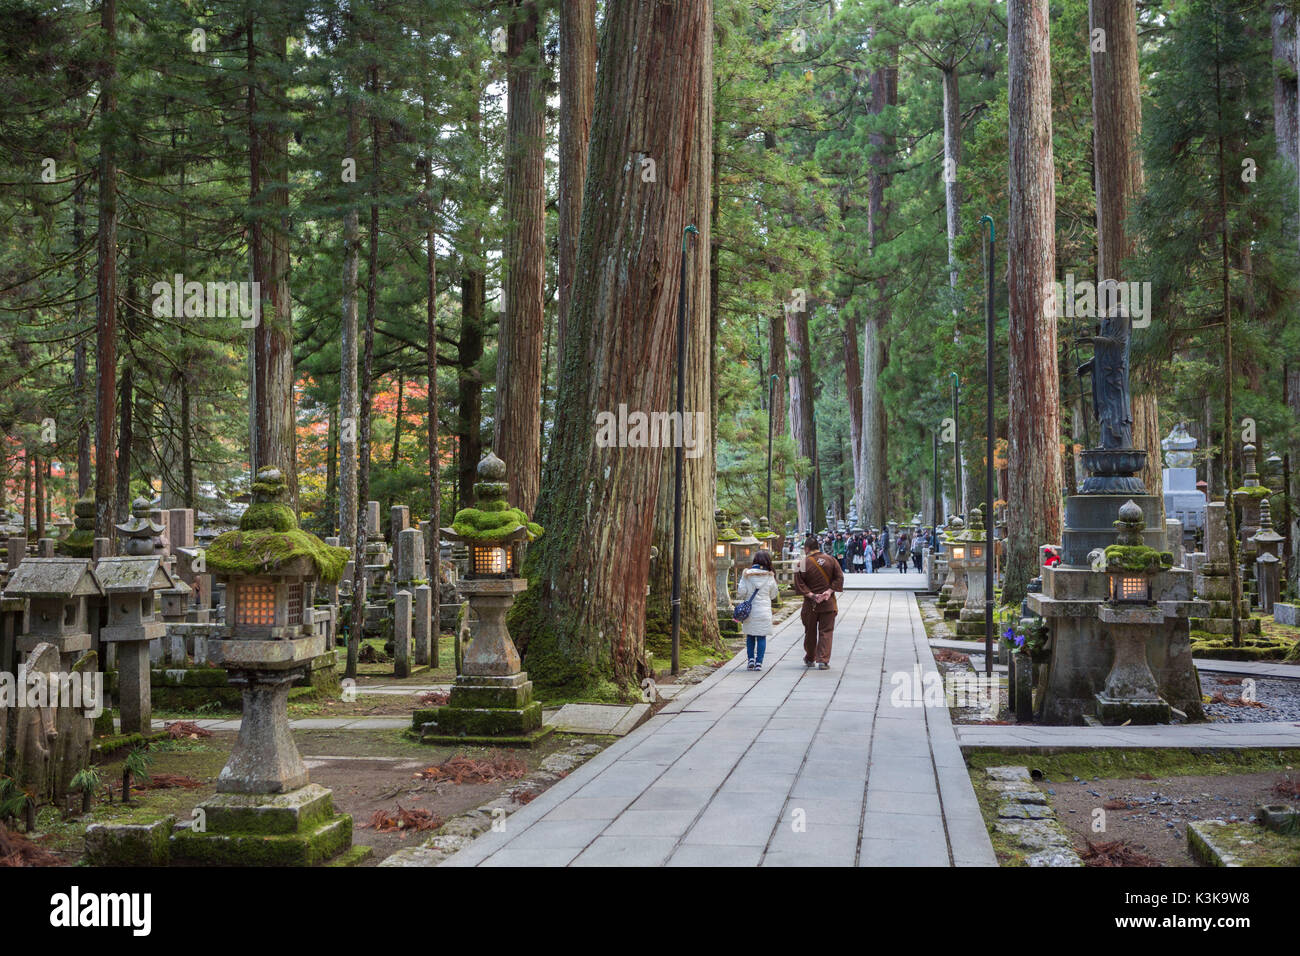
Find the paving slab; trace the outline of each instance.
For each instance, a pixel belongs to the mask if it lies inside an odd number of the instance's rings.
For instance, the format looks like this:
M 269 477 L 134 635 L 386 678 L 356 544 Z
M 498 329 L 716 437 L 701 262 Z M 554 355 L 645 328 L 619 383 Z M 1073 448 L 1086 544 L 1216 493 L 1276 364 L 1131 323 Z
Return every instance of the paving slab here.
M 648 702 L 629 705 L 586 703 L 568 703 L 544 721 L 559 731 L 567 733 L 624 736 L 649 717 L 651 706 Z
M 763 672 L 747 672 L 740 653 L 698 684 L 685 686 L 654 716 L 511 816 L 506 833 L 487 833 L 442 865 L 711 866 L 997 865 L 946 709 L 908 700 L 900 702 L 891 692 L 894 674 L 933 671 L 935 666 L 912 590 L 923 585 L 922 575 L 854 575 L 841 599 L 832 666 L 828 671 L 807 670 L 802 663 L 801 624 L 792 617 L 772 635 Z

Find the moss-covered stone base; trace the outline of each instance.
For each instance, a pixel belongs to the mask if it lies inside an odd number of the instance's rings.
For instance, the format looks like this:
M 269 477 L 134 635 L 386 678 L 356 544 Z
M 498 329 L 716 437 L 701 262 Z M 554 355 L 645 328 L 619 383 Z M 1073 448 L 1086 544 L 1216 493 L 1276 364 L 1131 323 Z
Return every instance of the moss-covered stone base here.
M 170 852 L 172 864 L 207 866 L 313 866 L 323 864 L 347 850 L 351 845 L 353 821 L 350 815 L 338 814 L 313 829 L 300 833 L 276 835 L 180 832 L 171 837 Z
M 175 815 L 164 815 L 152 821 L 135 823 L 95 823 L 87 828 L 85 836 L 86 859 L 91 866 L 111 866 L 134 867 L 166 866 L 169 861 L 169 839 L 176 820 Z
M 523 747 L 530 748 L 538 746 L 552 734 L 554 728 L 549 725 L 544 725 L 537 730 L 527 734 L 494 736 L 453 736 L 433 734 L 421 735 L 413 731 L 408 731 L 407 736 L 422 743 L 435 746 L 450 746 L 459 747 L 472 746 L 495 747 Z
M 420 734 L 430 723 L 429 734 L 455 738 L 465 737 L 526 736 L 542 727 L 542 707 L 540 702 L 534 701 L 522 708 L 472 708 L 448 706 L 416 710 L 413 716 L 412 730 Z
M 1220 820 L 1191 822 L 1187 834 L 1189 852 L 1196 859 L 1207 866 L 1230 867 L 1255 866 L 1292 867 L 1300 865 L 1300 837 L 1275 833 L 1253 823 L 1231 823 Z
M 1217 635 L 1230 635 L 1232 631 L 1231 619 L 1229 615 L 1223 618 L 1214 617 L 1206 618 L 1190 618 L 1189 623 L 1193 632 L 1199 631 Z M 1239 621 L 1242 634 L 1260 635 L 1262 631 L 1262 619 L 1249 617 L 1243 614 Z

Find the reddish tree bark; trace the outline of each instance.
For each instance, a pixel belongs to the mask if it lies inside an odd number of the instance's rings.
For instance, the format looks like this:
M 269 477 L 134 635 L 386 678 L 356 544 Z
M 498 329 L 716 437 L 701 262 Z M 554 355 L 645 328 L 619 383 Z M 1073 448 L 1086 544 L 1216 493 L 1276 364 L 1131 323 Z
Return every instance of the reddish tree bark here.
M 535 0 L 513 0 L 508 35 L 508 93 L 505 183 L 506 242 L 505 247 L 505 312 L 499 329 L 495 451 L 510 469 L 510 504 L 532 511 L 540 482 L 541 387 L 544 326 L 545 187 L 544 76 L 539 38 L 540 16 Z
M 1003 603 L 1018 604 L 1037 568 L 1040 544 L 1061 541 L 1061 467 L 1056 319 L 1043 309 L 1055 277 L 1055 200 L 1052 133 L 1048 1 L 1044 0 L 1008 0 L 1009 143 L 1010 175 L 1008 246 L 1009 353 L 1008 548 Z
M 96 353 L 97 396 L 95 454 L 95 536 L 114 540 L 116 481 L 115 438 L 116 418 L 116 319 L 117 297 L 116 269 L 117 243 L 116 149 L 113 137 L 116 106 L 116 0 L 103 0 L 101 7 L 101 27 L 105 36 L 105 49 L 100 87 L 100 102 L 103 136 L 100 153 L 97 250 Z
M 671 408 L 679 266 L 699 157 L 696 136 L 701 97 L 701 69 L 707 37 L 707 4 L 701 0 L 665 4 L 651 0 L 611 0 L 607 7 L 601 70 L 598 76 L 582 222 L 557 399 L 556 421 L 537 516 L 546 533 L 530 550 L 527 572 L 532 584 L 511 616 L 511 630 L 523 648 L 529 673 L 537 683 L 579 691 L 635 684 L 645 674 L 644 637 L 648 559 L 664 456 L 670 449 L 597 445 L 596 416 L 625 404 L 634 411 Z M 703 268 L 703 250 L 697 247 L 692 254 L 695 269 Z
M 567 0 L 560 4 L 560 113 L 559 124 L 558 321 L 556 354 L 563 355 L 567 312 L 580 228 L 583 184 L 585 180 L 596 74 L 596 0 Z

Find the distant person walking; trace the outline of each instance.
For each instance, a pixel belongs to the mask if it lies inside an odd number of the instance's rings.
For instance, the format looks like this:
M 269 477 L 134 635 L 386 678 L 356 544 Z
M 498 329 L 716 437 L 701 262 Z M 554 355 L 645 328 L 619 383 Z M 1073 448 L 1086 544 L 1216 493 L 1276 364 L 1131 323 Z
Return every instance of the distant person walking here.
M 897 539 L 895 558 L 899 573 L 905 573 L 907 570 L 910 551 L 909 539 L 907 533 L 900 533 Z
M 742 623 L 742 631 L 745 635 L 749 670 L 761 670 L 767 639 L 772 634 L 773 622 L 772 604 L 779 594 L 770 551 L 760 549 L 755 555 L 752 566 L 742 573 L 737 593 L 740 603 L 753 598 L 750 614 Z
M 804 626 L 804 662 L 806 667 L 828 670 L 832 647 L 834 623 L 838 610 L 835 593 L 844 591 L 844 579 L 842 569 L 833 556 L 822 553 L 816 536 L 809 536 L 804 543 L 805 552 L 799 568 L 794 575 L 795 590 L 804 597 L 801 613 L 801 620 Z
M 922 561 L 923 549 L 926 544 L 925 537 L 922 531 L 918 529 L 914 534 L 911 549 L 912 561 L 914 570 L 919 571 L 922 569 Z

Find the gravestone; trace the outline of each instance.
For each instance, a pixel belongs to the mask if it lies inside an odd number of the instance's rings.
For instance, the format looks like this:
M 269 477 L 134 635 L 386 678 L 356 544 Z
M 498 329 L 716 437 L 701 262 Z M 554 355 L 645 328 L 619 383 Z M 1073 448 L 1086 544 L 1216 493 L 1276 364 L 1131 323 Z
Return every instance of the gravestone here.
M 396 535 L 397 555 L 395 580 L 398 585 L 406 585 L 418 580 L 426 580 L 427 574 L 424 551 L 424 537 L 418 529 L 405 528 Z
M 414 610 L 413 627 L 415 664 L 438 666 L 438 646 L 437 635 L 432 628 L 432 588 L 428 585 L 421 584 L 414 589 Z
M 404 589 L 397 592 L 394 599 L 394 625 L 393 629 L 394 647 L 394 672 L 396 677 L 405 678 L 411 676 L 410 660 L 412 621 L 412 594 Z
M 11 536 L 7 542 L 7 566 L 9 570 L 15 569 L 24 558 L 27 545 L 27 538 L 24 536 Z
M 1161 443 L 1165 453 L 1165 466 L 1163 474 L 1164 503 L 1166 515 L 1180 522 L 1185 532 L 1194 532 L 1204 527 L 1207 501 L 1205 493 L 1196 488 L 1196 470 L 1194 466 L 1194 453 L 1198 441 L 1187 432 L 1185 424 L 1180 422 Z
M 395 505 L 390 508 L 390 540 L 396 543 L 400 533 L 411 527 L 410 520 L 410 510 L 408 506 L 402 505 Z

